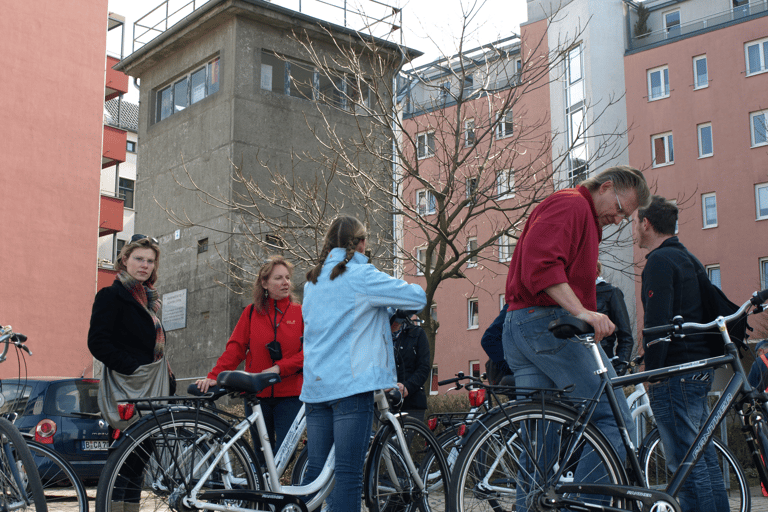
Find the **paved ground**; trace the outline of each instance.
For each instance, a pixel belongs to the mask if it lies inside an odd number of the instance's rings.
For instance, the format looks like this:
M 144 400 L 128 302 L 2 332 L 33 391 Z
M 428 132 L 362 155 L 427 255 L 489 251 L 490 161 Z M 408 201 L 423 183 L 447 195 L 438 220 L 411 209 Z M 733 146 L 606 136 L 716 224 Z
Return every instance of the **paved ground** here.
M 762 493 L 760 486 L 751 488 L 751 512 L 768 512 L 768 497 L 764 497 Z

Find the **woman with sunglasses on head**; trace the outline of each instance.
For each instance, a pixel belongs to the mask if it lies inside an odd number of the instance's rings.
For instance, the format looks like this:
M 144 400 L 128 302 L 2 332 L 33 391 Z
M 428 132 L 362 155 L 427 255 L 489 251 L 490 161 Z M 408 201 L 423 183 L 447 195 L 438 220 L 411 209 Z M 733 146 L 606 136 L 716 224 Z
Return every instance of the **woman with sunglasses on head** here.
M 303 381 L 301 372 L 304 359 L 301 340 L 303 332 L 302 307 L 293 299 L 291 281 L 293 265 L 281 256 L 271 256 L 261 268 L 255 281 L 253 293 L 254 303 L 245 308 L 227 344 L 224 352 L 206 378 L 195 381 L 202 393 L 215 384 L 219 373 L 236 369 L 245 360 L 245 371 L 253 373 L 277 373 L 282 380 L 259 394 L 265 421 L 274 451 L 278 450 L 302 404 L 299 398 Z M 257 436 L 254 426 L 252 433 Z
M 373 418 L 373 390 L 397 387 L 397 379 L 388 308 L 420 311 L 426 304 L 426 292 L 418 285 L 404 282 L 376 269 L 364 254 L 366 243 L 366 227 L 354 217 L 340 217 L 332 221 L 316 266 L 308 272 L 304 291 L 305 351 L 304 382 L 301 398 L 306 404 L 309 459 L 304 483 L 310 482 L 319 475 L 331 447 L 335 442 L 335 484 L 327 501 L 330 510 L 337 512 L 360 511 L 364 460 L 368 447 Z
M 175 392 L 175 380 L 165 359 L 165 333 L 160 320 L 160 296 L 154 285 L 157 281 L 160 252 L 158 240 L 137 233 L 121 250 L 116 267 L 119 272 L 112 285 L 99 291 L 94 300 L 88 336 L 88 347 L 94 357 L 104 365 L 98 400 L 100 411 L 112 428 L 124 430 L 130 423 L 117 414 L 120 401 L 129 398 L 168 396 Z M 116 485 L 111 509 L 128 512 L 138 512 L 140 505 L 140 478 L 125 476 Z M 140 477 L 146 461 L 146 457 L 135 456 L 129 464 Z

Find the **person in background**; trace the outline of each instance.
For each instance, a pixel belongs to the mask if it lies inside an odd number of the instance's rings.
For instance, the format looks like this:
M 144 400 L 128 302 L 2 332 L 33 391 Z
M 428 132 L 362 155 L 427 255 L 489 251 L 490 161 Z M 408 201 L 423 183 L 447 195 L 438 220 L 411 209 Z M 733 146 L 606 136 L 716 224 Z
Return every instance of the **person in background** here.
M 765 355 L 768 353 L 768 340 L 763 340 L 758 342 L 755 348 L 756 357 L 748 376 L 748 381 L 751 386 L 760 390 L 766 390 L 768 387 L 768 356 Z
M 505 304 L 496 318 L 484 333 L 481 339 L 481 346 L 488 356 L 489 360 L 486 365 L 487 378 L 490 384 L 498 385 L 505 376 L 514 376 L 504 356 L 504 351 L 502 339 L 503 327 L 507 312 L 507 305 Z
M 430 371 L 430 354 L 429 343 L 425 331 L 420 326 L 420 321 L 417 315 L 399 310 L 390 318 L 393 339 L 397 378 L 397 385 L 404 400 L 401 410 L 413 417 L 423 422 L 427 407 L 426 395 L 423 388 Z
M 277 451 L 302 405 L 299 396 L 303 382 L 302 371 L 304 356 L 301 339 L 303 332 L 302 306 L 297 303 L 292 294 L 292 280 L 293 265 L 281 256 L 270 256 L 260 269 L 253 290 L 253 304 L 245 308 L 227 343 L 225 350 L 207 377 L 196 382 L 202 393 L 215 384 L 219 373 L 236 369 L 245 360 L 245 371 L 253 373 L 275 373 L 280 375 L 281 381 L 258 394 L 273 451 Z M 246 403 L 246 414 L 251 414 L 250 408 Z M 251 435 L 258 435 L 254 426 Z
M 659 196 L 653 196 L 649 206 L 638 210 L 635 225 L 635 239 L 639 247 L 649 251 L 642 273 L 641 296 L 644 313 L 644 329 L 668 324 L 679 314 L 687 322 L 704 323 L 710 320 L 705 318 L 697 272 L 704 272 L 702 264 L 688 251 L 675 234 L 679 211 L 675 204 Z M 648 388 L 648 395 L 665 452 L 669 469 L 674 472 L 690 448 L 709 414 L 708 396 L 714 377 L 714 369 L 692 370 L 691 372 L 651 384 Z M 704 456 L 694 467 L 677 497 L 683 512 L 704 512 L 730 510 L 721 469 L 718 462 L 714 446 L 711 442 L 705 449 Z M 643 338 L 646 371 L 695 361 L 712 356 L 707 340 L 703 335 L 694 334 L 682 337 L 658 338 Z
M 607 282 L 602 277 L 603 264 L 598 261 L 597 266 L 596 296 L 597 304 L 597 311 L 607 316 L 615 325 L 614 333 L 603 338 L 601 345 L 608 358 L 612 360 L 614 368 L 619 376 L 624 375 L 627 371 L 632 352 L 634 342 L 624 296 L 621 290 Z
M 331 223 L 316 265 L 308 272 L 304 292 L 303 310 L 305 327 L 304 338 L 305 366 L 301 398 L 307 410 L 308 464 L 304 482 L 310 482 L 319 475 L 331 447 L 335 445 L 335 485 L 327 501 L 330 510 L 338 512 L 359 512 L 361 506 L 363 466 L 369 444 L 373 417 L 373 390 L 397 387 L 393 347 L 388 308 L 420 311 L 426 304 L 426 294 L 419 285 L 404 282 L 376 269 L 364 255 L 366 244 L 366 230 L 364 225 L 354 217 L 338 217 Z

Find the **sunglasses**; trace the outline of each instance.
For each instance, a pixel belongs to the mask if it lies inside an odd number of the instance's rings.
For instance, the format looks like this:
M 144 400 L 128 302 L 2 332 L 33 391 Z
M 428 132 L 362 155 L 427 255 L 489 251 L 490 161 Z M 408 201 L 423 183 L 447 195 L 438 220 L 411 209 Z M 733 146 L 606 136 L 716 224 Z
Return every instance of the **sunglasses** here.
M 139 234 L 134 234 L 131 238 L 129 243 L 134 243 L 144 239 L 147 239 L 154 244 L 159 244 L 158 240 L 157 239 L 152 237 L 148 237 L 147 235 Z

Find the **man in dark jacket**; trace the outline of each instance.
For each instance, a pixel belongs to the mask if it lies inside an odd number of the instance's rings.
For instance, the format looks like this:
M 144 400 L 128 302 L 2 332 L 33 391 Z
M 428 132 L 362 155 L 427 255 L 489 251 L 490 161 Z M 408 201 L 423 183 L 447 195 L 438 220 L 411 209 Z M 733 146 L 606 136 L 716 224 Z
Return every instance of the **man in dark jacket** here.
M 398 387 L 404 399 L 402 411 L 423 422 L 427 406 L 427 401 L 423 386 L 429 374 L 430 368 L 430 352 L 429 345 L 425 331 L 417 324 L 418 318 L 414 313 L 398 311 L 390 318 L 393 338 Z
M 705 322 L 697 273 L 703 270 L 702 264 L 683 246 L 675 235 L 678 213 L 676 205 L 660 196 L 653 196 L 649 207 L 638 209 L 635 227 L 636 241 L 640 247 L 649 250 L 646 264 L 642 272 L 641 296 L 644 310 L 644 328 L 670 324 L 674 316 L 681 315 L 686 322 Z M 707 397 L 713 380 L 713 369 L 697 370 L 653 384 L 648 389 L 650 402 L 665 451 L 670 471 L 675 471 L 691 446 L 709 413 Z M 703 458 L 696 464 L 678 496 L 682 512 L 728 510 L 729 506 L 722 474 L 713 445 L 709 443 Z M 643 338 L 646 370 L 685 363 L 709 357 L 710 352 L 706 338 L 700 335 L 688 335 L 684 337 L 658 338 Z
M 608 358 L 612 359 L 613 364 L 618 376 L 626 374 L 634 343 L 629 318 L 623 293 L 619 288 L 612 285 L 602 278 L 602 264 L 598 260 L 597 269 L 598 276 L 596 283 L 596 289 L 597 311 L 609 317 L 615 326 L 614 333 L 603 338 L 601 345 Z M 613 359 L 615 355 L 618 359 Z
M 504 356 L 502 337 L 503 331 L 503 326 L 507 312 L 507 305 L 505 304 L 496 318 L 484 333 L 481 339 L 481 346 L 489 357 L 488 363 L 486 364 L 487 376 L 489 383 L 495 385 L 499 384 L 502 378 L 506 376 L 512 376 L 513 374 Z

